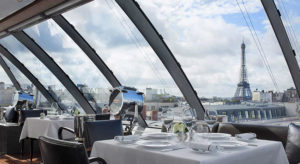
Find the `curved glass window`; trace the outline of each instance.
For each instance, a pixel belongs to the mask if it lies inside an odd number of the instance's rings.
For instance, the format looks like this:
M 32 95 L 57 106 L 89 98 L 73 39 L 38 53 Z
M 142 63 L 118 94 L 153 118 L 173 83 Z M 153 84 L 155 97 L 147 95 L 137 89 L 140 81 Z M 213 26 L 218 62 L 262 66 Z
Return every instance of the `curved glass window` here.
M 12 82 L 11 81 L 5 71 L 1 65 L 0 66 L 0 78 L 1 76 L 0 84 L 0 88 L 2 88 L 6 86 L 13 86 Z
M 243 122 L 248 119 L 243 119 L 238 115 L 232 114 L 243 111 L 252 106 L 253 110 L 245 115 L 252 121 L 256 121 L 260 124 L 261 115 L 254 115 L 261 109 L 265 111 L 283 107 L 287 113 L 282 117 L 297 117 L 299 113 L 298 105 L 299 99 L 292 79 L 285 60 L 267 16 L 260 1 L 246 1 L 242 0 L 232 1 L 198 1 L 194 0 L 188 1 L 147 1 L 137 0 L 141 7 L 157 29 L 159 31 L 181 65 L 201 99 L 206 109 L 215 109 L 219 111 L 229 111 L 227 115 L 229 121 L 236 122 Z M 245 47 L 245 64 L 242 63 L 242 47 Z M 299 17 L 300 12 L 296 10 L 292 13 Z M 286 3 L 292 5 L 292 2 L 285 1 Z
M 10 61 L 3 56 L 2 57 L 8 66 L 15 77 L 19 83 L 22 89 L 27 92 L 30 93 L 32 93 L 32 88 L 31 84 L 32 85 L 30 81 L 14 66 Z
M 101 110 L 108 101 L 109 93 L 109 89 L 111 86 L 95 65 L 67 34 L 52 20 L 49 20 L 24 30 L 46 51 L 73 81 L 83 93 L 85 97 L 96 110 Z
M 169 109 L 173 109 L 183 101 L 183 97 L 175 83 L 166 69 L 150 46 L 126 15 L 114 1 L 100 0 L 98 1 L 94 1 L 83 6 L 79 7 L 64 14 L 63 15 L 83 36 L 89 43 L 96 50 L 98 54 L 105 62 L 124 86 L 134 87 L 145 93 L 145 102 L 147 119 L 157 120 L 161 112 Z
M 30 81 L 25 75 L 6 58 L 3 56 L 2 56 L 6 63 L 9 67 L 15 77 L 21 86 L 21 87 L 24 92 L 32 94 L 35 97 L 33 98 L 34 102 L 33 103 L 36 108 L 47 108 L 51 107 L 51 105 L 48 101 L 41 93 Z
M 1 76 L 0 85 L 0 107 L 4 107 L 13 105 L 13 98 L 16 91 L 16 89 L 13 85 L 5 71 L 1 65 L 0 66 L 0 78 Z
M 0 40 L 0 43 L 10 51 L 19 61 L 23 63 L 26 67 L 34 76 L 38 78 L 38 79 L 55 99 L 56 99 L 61 107 L 65 109 L 69 109 L 75 106 L 80 109 L 82 113 L 84 112 L 73 97 L 71 95 L 64 87 L 54 75 L 25 47 L 18 41 L 13 37 L 11 35 Z

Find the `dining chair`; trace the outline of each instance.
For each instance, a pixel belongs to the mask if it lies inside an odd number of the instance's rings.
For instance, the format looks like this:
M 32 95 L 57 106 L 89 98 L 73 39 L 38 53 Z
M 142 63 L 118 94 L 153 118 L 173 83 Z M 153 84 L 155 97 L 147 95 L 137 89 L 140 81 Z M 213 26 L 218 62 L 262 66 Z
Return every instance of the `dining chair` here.
M 103 140 L 112 139 L 116 136 L 123 135 L 123 131 L 122 124 L 121 120 L 101 120 L 99 121 L 89 121 L 84 123 L 84 133 L 86 141 L 86 146 L 88 149 L 92 147 L 93 143 L 96 141 Z
M 19 114 L 18 113 L 15 109 L 15 107 L 8 108 L 8 106 L 5 111 L 4 117 L 6 122 L 15 123 L 19 122 L 18 121 Z
M 285 150 L 290 164 L 296 164 L 300 163 L 300 155 L 299 157 L 300 151 L 300 125 L 297 125 L 293 123 L 291 123 L 290 125 L 289 123 L 288 130 L 287 142 L 286 145 Z
M 75 135 L 75 133 L 74 129 L 73 129 L 66 127 L 60 127 L 58 130 L 58 139 L 63 140 L 74 141 L 74 138 L 64 138 L 63 135 L 63 131 L 68 131 L 66 132 L 71 133 Z M 110 114 L 96 114 L 95 116 L 95 120 L 109 120 L 110 118 Z
M 96 114 L 95 116 L 95 120 L 109 120 L 110 118 L 110 114 Z
M 72 142 L 54 139 L 55 138 L 45 137 L 41 136 L 39 139 L 39 145 L 43 164 L 69 164 L 67 163 L 74 164 L 88 164 L 93 162 L 97 162 L 99 164 L 106 164 L 106 162 L 103 158 L 97 157 L 91 157 L 89 158 L 86 151 L 84 146 L 82 143 Z

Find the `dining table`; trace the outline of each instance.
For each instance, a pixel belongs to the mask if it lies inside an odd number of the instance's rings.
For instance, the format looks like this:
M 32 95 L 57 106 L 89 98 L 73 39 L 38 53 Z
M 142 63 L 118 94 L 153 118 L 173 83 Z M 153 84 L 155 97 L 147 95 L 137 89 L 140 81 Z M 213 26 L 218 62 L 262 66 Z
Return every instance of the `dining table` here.
M 47 118 L 47 117 L 42 119 L 38 117 L 30 117 L 25 120 L 20 137 L 20 141 L 26 138 L 40 139 L 38 138 L 41 136 L 45 136 L 58 139 L 58 129 L 61 127 L 67 127 L 73 129 L 74 129 L 74 119 L 65 119 L 61 118 L 55 119 L 51 119 Z M 74 138 L 74 135 L 69 133 L 65 133 L 64 136 L 67 138 Z
M 20 141 L 22 145 L 21 152 L 23 156 L 24 141 L 25 139 L 29 139 L 30 143 L 30 163 L 32 163 L 33 153 L 34 152 L 33 147 L 33 141 L 39 139 L 40 136 L 45 136 L 53 138 L 58 139 L 58 129 L 61 127 L 67 127 L 73 129 L 74 129 L 74 119 L 70 119 L 70 116 L 67 120 L 66 118 L 62 116 L 54 117 L 51 118 L 47 116 L 47 117 L 42 118 L 38 117 L 29 117 L 25 120 L 20 136 L 19 141 Z M 67 132 L 63 132 L 63 133 L 64 138 L 74 138 L 74 134 L 72 134 Z
M 224 149 L 214 152 L 201 152 L 192 150 L 189 146 L 184 146 L 179 149 L 169 149 L 168 151 L 164 151 L 164 149 L 150 149 L 143 146 L 139 144 L 121 144 L 114 140 L 110 140 L 96 141 L 92 147 L 91 156 L 94 157 L 100 157 L 104 159 L 107 163 L 112 164 L 183 164 L 287 164 L 289 163 L 284 149 L 282 143 L 277 141 L 264 140 L 256 139 L 255 142 L 248 143 L 243 146 L 234 148 Z M 175 144 L 188 145 L 187 142 L 183 143 L 175 142 Z M 233 141 L 236 139 L 232 136 L 229 140 Z M 210 142 L 206 140 L 201 142 Z

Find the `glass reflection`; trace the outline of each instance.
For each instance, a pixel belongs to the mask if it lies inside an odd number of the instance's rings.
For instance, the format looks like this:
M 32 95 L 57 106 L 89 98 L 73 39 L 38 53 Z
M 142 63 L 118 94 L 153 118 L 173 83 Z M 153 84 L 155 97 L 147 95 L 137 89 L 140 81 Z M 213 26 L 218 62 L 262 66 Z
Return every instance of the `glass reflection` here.
M 21 87 L 24 92 L 32 94 L 34 97 L 33 103 L 35 108 L 49 108 L 50 106 L 49 102 L 47 100 L 40 92 L 30 81 L 24 74 L 19 71 L 19 69 L 12 64 L 8 59 L 3 56 L 2 57 L 9 67 L 15 77 L 21 86 Z
M 35 76 L 38 78 L 38 79 L 55 99 L 56 99 L 61 107 L 65 110 L 73 106 L 77 103 L 71 95 L 63 86 L 53 74 L 25 47 L 13 37 L 11 35 L 0 40 L 0 43 L 10 51 L 19 61 L 23 63 L 28 70 Z M 80 111 L 84 112 L 82 109 Z

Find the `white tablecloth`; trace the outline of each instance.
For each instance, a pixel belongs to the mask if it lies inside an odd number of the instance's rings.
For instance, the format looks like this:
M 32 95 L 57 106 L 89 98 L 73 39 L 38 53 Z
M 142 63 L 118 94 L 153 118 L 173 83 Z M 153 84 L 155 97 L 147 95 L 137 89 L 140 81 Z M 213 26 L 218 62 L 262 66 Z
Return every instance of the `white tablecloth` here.
M 91 154 L 92 157 L 100 157 L 106 160 L 107 163 L 112 164 L 288 164 L 288 160 L 281 142 L 269 141 L 263 140 L 259 140 L 254 143 L 259 146 L 247 146 L 242 148 L 220 151 L 221 152 L 203 154 L 195 152 L 187 148 L 173 151 L 165 152 L 158 151 L 152 150 L 147 150 L 143 148 L 136 145 L 125 145 L 119 144 L 112 140 L 107 140 L 105 141 L 98 141 L 94 143 L 93 148 Z
M 58 129 L 61 127 L 68 127 L 74 129 L 74 120 L 50 120 L 47 118 L 43 119 L 37 118 L 27 118 L 25 122 L 24 123 L 22 131 L 20 137 L 20 141 L 26 137 L 38 139 L 41 136 L 46 136 L 54 138 L 58 138 Z M 73 135 L 69 134 L 65 133 L 69 136 L 65 136 L 68 138 L 72 136 Z

